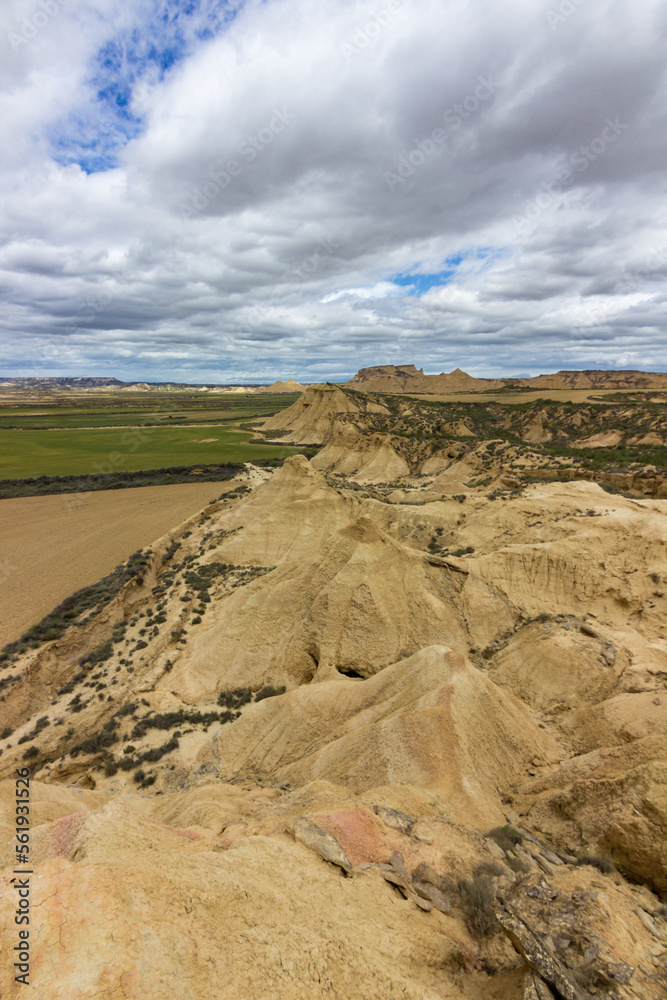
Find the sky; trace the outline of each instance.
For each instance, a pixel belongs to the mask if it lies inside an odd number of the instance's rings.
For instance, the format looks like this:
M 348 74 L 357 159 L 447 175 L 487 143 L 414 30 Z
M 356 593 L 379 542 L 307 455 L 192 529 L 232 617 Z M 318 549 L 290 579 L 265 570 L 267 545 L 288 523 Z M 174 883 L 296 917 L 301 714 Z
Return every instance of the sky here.
M 251 0 L 5 0 L 0 11 L 0 376 L 93 375 L 132 380 L 202 382 L 264 382 L 291 376 L 302 381 L 340 380 L 369 365 L 413 363 L 430 373 L 462 368 L 474 375 L 526 375 L 580 368 L 667 370 L 667 6 L 657 0 Z

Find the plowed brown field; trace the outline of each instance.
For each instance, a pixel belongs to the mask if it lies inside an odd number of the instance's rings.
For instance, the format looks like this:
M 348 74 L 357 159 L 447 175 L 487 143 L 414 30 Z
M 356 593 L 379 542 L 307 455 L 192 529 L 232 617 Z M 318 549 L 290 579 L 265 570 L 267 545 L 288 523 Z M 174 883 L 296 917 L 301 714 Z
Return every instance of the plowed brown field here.
M 74 591 L 101 578 L 138 548 L 143 548 L 193 514 L 230 486 L 225 483 L 201 483 L 0 500 L 0 646 L 15 639 Z

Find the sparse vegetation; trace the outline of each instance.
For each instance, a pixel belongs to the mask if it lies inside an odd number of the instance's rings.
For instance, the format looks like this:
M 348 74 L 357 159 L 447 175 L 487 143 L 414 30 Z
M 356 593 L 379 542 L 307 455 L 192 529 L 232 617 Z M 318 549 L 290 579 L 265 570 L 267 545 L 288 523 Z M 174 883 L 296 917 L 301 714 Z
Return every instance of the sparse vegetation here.
M 137 709 L 137 704 L 134 702 L 125 703 L 115 714 L 115 717 L 120 718 L 135 714 Z
M 79 660 L 80 666 L 88 665 L 92 666 L 110 659 L 113 655 L 113 642 L 110 640 L 99 646 L 91 652 L 83 656 Z
M 166 713 L 147 715 L 136 722 L 131 734 L 133 739 L 140 739 L 151 729 L 171 729 L 184 723 L 188 723 L 205 726 L 210 725 L 215 722 L 226 723 L 237 717 L 228 712 L 213 712 L 203 713 L 197 710 L 190 711 L 182 710 Z
M 285 693 L 286 687 L 283 685 L 279 687 L 274 687 L 269 685 L 263 688 L 255 694 L 254 698 L 255 702 L 258 702 L 268 698 L 279 696 Z
M 460 880 L 458 886 L 463 914 L 467 925 L 472 935 L 479 938 L 491 936 L 498 928 L 498 923 L 493 910 L 495 894 L 491 877 L 487 874 L 475 873 L 471 880 Z
M 506 852 L 512 851 L 515 846 L 523 842 L 523 835 L 510 824 L 504 826 L 492 829 L 487 835 L 492 839 Z
M 60 638 L 71 625 L 84 623 L 101 612 L 130 580 L 141 580 L 151 555 L 150 550 L 145 552 L 138 550 L 126 561 L 97 583 L 76 592 L 59 605 L 48 615 L 25 633 L 20 639 L 5 646 L 0 656 L 0 664 L 10 661 L 29 648 L 36 649 L 45 642 Z M 80 662 L 93 664 L 102 661 L 113 653 L 111 640 L 82 658 Z
M 17 741 L 17 745 L 20 745 L 26 742 L 30 742 L 38 737 L 42 731 L 50 725 L 50 720 L 45 716 L 38 719 L 33 729 L 29 732 L 20 737 Z
M 218 704 L 232 710 L 237 710 L 252 700 L 252 692 L 250 688 L 239 688 L 229 691 L 224 691 L 219 694 L 218 699 Z
M 611 859 L 599 856 L 583 855 L 577 858 L 577 865 L 582 866 L 586 865 L 594 867 L 601 872 L 605 874 L 610 874 L 616 870 L 616 865 Z

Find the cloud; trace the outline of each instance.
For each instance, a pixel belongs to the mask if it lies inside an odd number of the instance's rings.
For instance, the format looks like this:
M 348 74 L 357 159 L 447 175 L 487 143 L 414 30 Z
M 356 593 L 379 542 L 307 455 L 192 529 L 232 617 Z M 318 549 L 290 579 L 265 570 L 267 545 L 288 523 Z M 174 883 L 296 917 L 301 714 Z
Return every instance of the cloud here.
M 595 0 L 573 8 L 545 0 L 513 0 L 507 5 L 428 0 L 246 0 L 144 0 L 131 6 L 116 0 L 15 0 L 0 12 L 0 320 L 5 374 L 113 374 L 124 378 L 222 380 L 342 377 L 367 364 L 413 360 L 432 372 L 460 366 L 477 374 L 582 367 L 667 368 L 665 329 L 667 230 L 664 184 L 667 82 L 663 58 L 667 19 L 659 0 Z

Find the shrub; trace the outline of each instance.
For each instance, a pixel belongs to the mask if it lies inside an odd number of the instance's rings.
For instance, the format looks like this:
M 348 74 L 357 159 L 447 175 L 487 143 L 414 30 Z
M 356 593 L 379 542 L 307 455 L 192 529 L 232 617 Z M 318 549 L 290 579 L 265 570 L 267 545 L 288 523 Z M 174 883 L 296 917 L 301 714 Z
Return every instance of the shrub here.
M 114 743 L 118 742 L 118 734 L 114 731 L 117 726 L 116 720 L 112 720 L 112 725 L 107 724 L 101 731 L 83 740 L 77 744 L 71 749 L 70 753 L 73 758 L 80 753 L 98 753 Z
M 518 844 L 523 843 L 523 835 L 515 828 L 509 824 L 502 827 L 495 828 L 489 832 L 488 836 L 494 840 L 505 852 L 510 851 Z
M 113 654 L 113 640 L 109 640 L 79 659 L 79 665 L 89 664 L 93 665 L 97 663 L 103 662 L 111 658 Z
M 278 696 L 284 694 L 286 690 L 286 686 L 274 687 L 269 685 L 257 692 L 254 697 L 254 701 L 258 702 L 267 698 Z
M 599 856 L 594 856 L 584 855 L 577 858 L 576 864 L 579 866 L 588 865 L 597 868 L 601 873 L 609 874 L 616 870 L 616 865 L 612 860 Z
M 237 710 L 252 700 L 252 693 L 250 688 L 238 688 L 225 692 L 221 692 L 218 698 L 218 704 L 227 708 Z
M 171 543 L 163 555 L 162 560 L 163 565 L 171 560 L 176 552 L 180 546 L 180 542 L 172 541 Z M 186 537 L 185 535 L 182 537 Z
M 222 722 L 233 721 L 237 716 L 230 713 L 220 713 L 216 712 L 204 713 L 198 710 L 190 711 L 181 710 L 172 712 L 155 714 L 149 717 L 145 717 L 137 721 L 132 732 L 132 738 L 141 739 L 149 729 L 169 729 L 186 722 L 200 724 L 207 726 L 218 721 Z
M 494 933 L 498 927 L 497 920 L 493 911 L 493 905 L 495 896 L 491 879 L 486 875 L 475 874 L 472 880 L 461 880 L 458 885 L 461 898 L 461 906 L 469 929 L 475 937 L 487 937 Z
M 510 853 L 506 856 L 507 863 L 511 870 L 517 874 L 527 874 L 530 870 L 529 868 L 521 859 Z
M 117 643 L 121 642 L 125 636 L 127 626 L 125 622 L 120 622 L 114 626 L 112 637 L 112 642 Z
M 106 777 L 112 777 L 117 773 L 119 769 L 117 765 L 111 757 L 105 764 L 104 773 Z
M 12 734 L 14 730 L 10 727 L 5 727 L 0 734 L 0 739 L 5 739 L 9 738 Z
M 485 876 L 498 877 L 504 875 L 506 871 L 505 867 L 499 862 L 491 860 L 485 860 L 476 866 L 474 873 L 477 876 Z
M 146 776 L 144 770 L 140 768 L 135 771 L 133 776 L 133 780 L 137 783 L 142 782 Z
M 39 754 L 39 750 L 37 746 L 32 745 L 24 752 L 23 757 L 25 759 L 30 759 L 35 757 Z
M 137 708 L 137 704 L 133 702 L 129 702 L 131 703 L 126 703 L 119 709 L 114 713 L 114 717 L 121 718 L 135 713 Z
M 33 729 L 18 739 L 17 745 L 20 745 L 26 742 L 29 742 L 36 738 L 46 727 L 50 725 L 50 722 L 46 716 L 44 716 L 38 719 Z
M 179 740 L 175 737 L 168 741 L 168 742 L 159 747 L 150 750 L 142 754 L 141 761 L 154 762 L 158 761 L 165 755 L 178 748 L 179 744 Z

